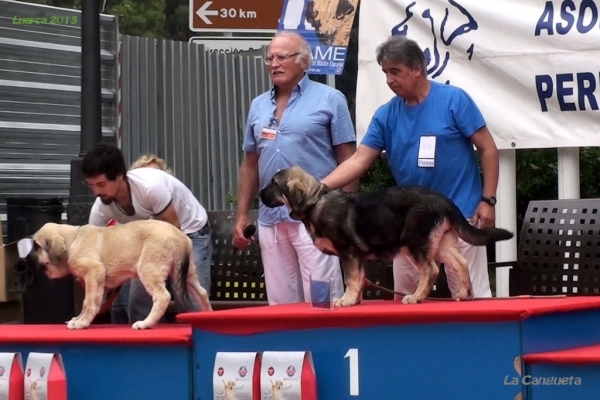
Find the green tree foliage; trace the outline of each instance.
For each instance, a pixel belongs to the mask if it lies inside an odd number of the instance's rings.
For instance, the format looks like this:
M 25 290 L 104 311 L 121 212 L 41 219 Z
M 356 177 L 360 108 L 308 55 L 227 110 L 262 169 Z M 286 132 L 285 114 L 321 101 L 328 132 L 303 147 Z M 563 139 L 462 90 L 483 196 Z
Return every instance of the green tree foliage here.
M 395 181 L 389 168 L 385 153 L 382 153 L 371 166 L 367 172 L 360 178 L 359 186 L 359 190 L 365 192 L 373 192 L 383 188 L 395 185 Z
M 191 35 L 188 25 L 188 0 L 97 0 L 98 8 L 108 14 L 118 16 L 120 33 L 127 35 L 152 38 L 161 38 L 187 41 Z M 81 0 L 32 0 L 28 2 L 66 8 L 81 9 Z
M 192 33 L 189 29 L 189 2 L 186 0 L 165 0 L 165 16 L 166 16 L 164 33 L 165 37 L 174 40 L 188 41 L 192 34 Z
M 517 209 L 520 226 L 529 201 L 535 200 L 558 199 L 558 162 L 556 149 L 533 149 L 531 150 L 517 150 Z M 580 148 L 580 198 L 595 198 L 600 197 L 600 171 L 598 167 L 600 163 L 600 149 L 595 147 Z
M 27 3 L 32 3 L 52 6 L 57 7 L 75 9 L 81 9 L 81 0 L 28 0 Z
M 600 197 L 600 148 L 594 147 L 580 148 L 580 194 L 582 198 L 596 198 Z
M 165 9 L 165 0 L 147 0 L 143 1 L 137 0 L 107 0 L 106 9 L 106 13 L 119 16 L 120 32 L 124 34 L 135 36 L 154 38 L 160 38 L 164 37 L 165 24 L 166 20 Z

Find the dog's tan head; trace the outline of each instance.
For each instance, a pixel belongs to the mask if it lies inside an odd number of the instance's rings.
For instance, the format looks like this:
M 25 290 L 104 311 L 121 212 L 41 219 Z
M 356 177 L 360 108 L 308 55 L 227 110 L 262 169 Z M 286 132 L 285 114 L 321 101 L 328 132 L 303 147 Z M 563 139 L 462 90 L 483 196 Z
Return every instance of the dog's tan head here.
M 230 380 L 226 382 L 224 381 L 224 387 L 225 391 L 231 391 L 233 390 L 235 386 L 235 382 Z
M 44 271 L 47 276 L 52 279 L 62 278 L 70 273 L 67 264 L 67 253 L 68 245 L 64 237 L 65 226 L 54 223 L 47 223 L 35 233 L 32 238 L 33 243 L 32 248 L 28 255 L 26 256 L 26 260 L 31 267 L 35 269 Z
M 308 209 L 316 204 L 321 197 L 329 191 L 327 187 L 319 182 L 316 178 L 309 174 L 299 167 L 291 167 L 277 172 L 273 177 L 270 184 L 261 190 L 259 195 L 263 203 L 269 208 L 273 208 L 285 205 L 288 209 L 291 218 L 298 220 L 302 220 L 306 215 Z

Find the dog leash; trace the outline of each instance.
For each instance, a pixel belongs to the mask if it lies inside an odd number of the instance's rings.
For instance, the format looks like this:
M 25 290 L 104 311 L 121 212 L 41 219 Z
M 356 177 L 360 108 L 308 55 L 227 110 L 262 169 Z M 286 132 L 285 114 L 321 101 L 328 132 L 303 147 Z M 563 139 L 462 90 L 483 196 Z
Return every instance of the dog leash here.
M 404 297 L 406 294 L 401 293 L 379 285 L 375 284 L 365 277 L 363 279 L 364 284 L 362 288 L 370 286 L 381 290 L 386 292 Z M 426 300 L 447 301 L 455 301 L 454 299 L 444 298 L 438 298 L 428 297 L 424 299 Z
M 464 301 L 481 300 L 495 300 L 528 299 L 544 299 L 563 298 L 568 297 L 565 295 L 515 295 L 517 296 L 499 297 L 482 297 L 474 298 L 471 300 L 466 300 Z M 384 291 L 389 293 L 398 295 L 403 297 L 407 294 L 397 292 L 379 285 L 375 284 L 365 277 L 363 280 L 364 284 L 362 288 L 370 286 Z M 452 298 L 442 298 L 428 297 L 424 300 L 441 301 L 457 301 Z
M 105 301 L 101 307 L 99 312 L 98 315 L 101 315 L 105 313 L 109 310 L 116 299 L 120 291 L 122 286 L 110 290 L 109 293 L 110 293 Z

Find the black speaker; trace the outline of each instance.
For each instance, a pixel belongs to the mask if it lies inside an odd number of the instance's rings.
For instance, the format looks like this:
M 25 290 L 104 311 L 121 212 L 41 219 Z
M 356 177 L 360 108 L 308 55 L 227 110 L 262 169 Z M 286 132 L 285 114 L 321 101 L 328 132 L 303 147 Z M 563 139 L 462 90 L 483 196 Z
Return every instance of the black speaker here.
M 22 293 L 23 315 L 23 321 L 27 324 L 62 324 L 74 317 L 74 281 L 72 276 L 54 280 L 47 278 L 42 271 L 33 272 L 33 277 L 24 288 Z M 46 223 L 51 222 L 61 224 L 62 214 L 64 210 L 62 198 L 8 198 L 7 203 L 7 239 L 9 243 L 32 235 Z
M 61 216 L 64 210 L 62 198 L 6 198 L 7 210 L 7 242 L 10 243 L 31 235 L 48 222 L 61 223 Z

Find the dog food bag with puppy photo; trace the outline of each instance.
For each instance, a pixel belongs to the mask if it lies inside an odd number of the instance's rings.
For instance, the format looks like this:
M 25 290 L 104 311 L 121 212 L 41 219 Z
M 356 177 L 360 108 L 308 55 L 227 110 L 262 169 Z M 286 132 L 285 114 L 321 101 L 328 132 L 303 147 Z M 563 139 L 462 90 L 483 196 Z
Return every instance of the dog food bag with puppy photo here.
M 60 354 L 50 353 L 39 353 L 31 352 L 28 356 L 25 368 L 24 386 L 25 400 L 67 400 L 67 385 L 62 358 Z
M 215 363 L 213 375 L 213 396 L 214 400 L 256 400 L 260 399 L 260 370 L 261 354 L 257 352 L 217 352 L 215 359 Z
M 24 379 L 22 357 L 20 353 L 0 353 L 0 400 L 23 400 L 24 396 Z
M 317 400 L 317 393 L 316 378 L 311 353 L 303 351 L 295 351 L 281 352 L 265 351 L 262 356 L 261 377 L 261 400 Z

